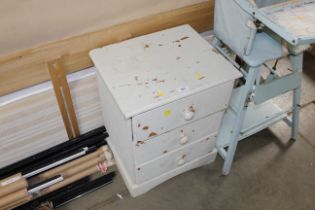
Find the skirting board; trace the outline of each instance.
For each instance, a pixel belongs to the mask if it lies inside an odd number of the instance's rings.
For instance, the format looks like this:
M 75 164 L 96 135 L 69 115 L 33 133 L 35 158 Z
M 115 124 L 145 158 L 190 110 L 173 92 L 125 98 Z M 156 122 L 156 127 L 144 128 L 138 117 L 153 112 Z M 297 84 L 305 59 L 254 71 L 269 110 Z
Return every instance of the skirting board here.
M 67 136 L 54 93 L 51 82 L 45 82 L 45 83 L 19 91 L 1 98 L 0 103 L 0 159 L 0 168 L 18 161 L 39 152 L 52 147 L 68 140 Z M 69 84 L 81 134 L 103 125 L 98 92 L 96 84 L 95 69 L 90 68 L 73 74 L 68 77 Z
M 73 72 L 87 68 L 93 65 L 87 53 L 92 49 L 113 43 L 150 33 L 184 24 L 189 24 L 195 29 L 200 32 L 209 30 L 213 26 L 214 0 L 209 1 L 185 7 L 171 11 L 136 20 L 85 34 L 69 38 L 30 49 L 8 55 L 0 58 L 0 96 L 49 80 L 49 76 L 46 64 L 49 61 L 64 56 L 65 66 L 68 72 Z

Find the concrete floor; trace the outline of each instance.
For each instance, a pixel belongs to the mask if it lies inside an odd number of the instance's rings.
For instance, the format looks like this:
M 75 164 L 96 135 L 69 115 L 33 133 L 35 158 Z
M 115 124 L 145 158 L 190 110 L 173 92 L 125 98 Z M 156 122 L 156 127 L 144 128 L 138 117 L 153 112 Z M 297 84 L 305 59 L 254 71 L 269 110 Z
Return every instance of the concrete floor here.
M 238 148 L 231 174 L 227 176 L 221 176 L 222 159 L 218 156 L 214 163 L 188 172 L 180 175 L 164 183 L 147 193 L 137 198 L 131 198 L 119 174 L 113 183 L 107 186 L 72 202 L 59 209 L 66 210 L 81 210 L 85 209 L 94 210 L 110 209 L 125 210 L 129 209 L 142 210 L 166 210 L 171 209 L 190 210 L 219 209 L 226 210 L 233 209 L 237 210 L 256 209 L 280 210 L 315 209 L 315 82 L 315 58 L 306 53 L 304 66 L 302 105 L 300 128 L 300 134 L 296 142 L 289 141 L 290 130 L 285 124 L 281 122 L 240 142 Z M 290 94 L 278 101 L 284 105 L 289 105 Z M 286 68 L 283 62 L 281 67 Z M 121 195 L 122 199 L 116 195 Z

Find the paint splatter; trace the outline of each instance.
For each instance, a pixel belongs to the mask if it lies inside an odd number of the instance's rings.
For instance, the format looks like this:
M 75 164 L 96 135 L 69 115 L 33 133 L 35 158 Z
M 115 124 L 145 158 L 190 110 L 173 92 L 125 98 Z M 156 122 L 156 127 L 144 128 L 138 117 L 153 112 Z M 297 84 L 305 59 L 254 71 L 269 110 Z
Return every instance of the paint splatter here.
M 185 36 L 183 37 L 179 40 L 183 40 L 182 41 L 189 38 L 188 36 Z
M 201 80 L 205 78 L 205 76 L 202 76 L 200 72 L 196 72 L 195 74 L 195 78 L 198 80 Z
M 152 131 L 149 135 L 149 137 L 152 137 L 157 135 L 157 133 L 153 132 Z
M 162 90 L 158 90 L 157 92 L 156 90 L 156 97 L 155 95 L 156 98 L 161 97 L 165 95 L 163 91 Z
M 170 110 L 165 110 L 163 114 L 165 118 L 166 117 L 167 117 L 171 115 L 172 113 L 172 111 Z

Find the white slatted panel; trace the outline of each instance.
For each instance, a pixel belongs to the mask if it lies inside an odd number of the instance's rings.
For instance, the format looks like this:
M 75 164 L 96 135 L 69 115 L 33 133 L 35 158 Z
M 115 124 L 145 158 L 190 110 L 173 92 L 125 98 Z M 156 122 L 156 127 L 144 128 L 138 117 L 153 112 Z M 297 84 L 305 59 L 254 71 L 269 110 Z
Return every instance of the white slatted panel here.
M 103 121 L 100 102 L 98 90 L 96 82 L 96 78 L 95 74 L 91 76 L 80 80 L 74 81 L 70 83 L 70 87 L 73 101 L 75 109 L 80 130 L 81 134 L 91 130 L 103 125 Z
M 42 151 L 58 144 L 64 142 L 68 139 L 51 84 L 48 83 L 37 88 L 32 88 L 28 91 L 23 90 L 21 95 L 15 93 L 10 99 L 8 104 L 3 98 L 0 108 L 0 168 Z M 81 133 L 84 133 L 103 125 L 102 117 L 94 69 L 88 69 L 84 74 L 84 70 L 69 77 L 69 83 Z
M 53 90 L 49 90 L 42 93 L 31 96 L 14 102 L 0 108 L 0 122 L 1 126 L 0 131 L 0 167 L 2 167 L 22 159 L 60 143 L 65 141 L 67 137 L 58 107 Z

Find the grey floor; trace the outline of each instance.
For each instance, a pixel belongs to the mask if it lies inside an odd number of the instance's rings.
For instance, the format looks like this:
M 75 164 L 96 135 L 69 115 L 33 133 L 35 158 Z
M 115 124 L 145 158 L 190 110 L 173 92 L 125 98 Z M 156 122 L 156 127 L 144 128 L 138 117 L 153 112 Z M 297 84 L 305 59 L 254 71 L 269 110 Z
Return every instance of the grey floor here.
M 214 210 L 218 209 L 225 210 L 231 209 L 240 210 L 253 209 L 274 210 L 297 210 L 301 209 L 310 210 L 315 209 L 315 57 L 306 54 L 304 64 L 302 106 L 300 128 L 300 134 L 296 142 L 289 141 L 290 129 L 283 123 L 279 123 L 240 142 L 238 148 L 231 174 L 227 176 L 221 176 L 222 159 L 218 156 L 214 163 L 182 174 L 166 182 L 140 197 L 131 198 L 120 176 L 115 179 L 114 183 L 76 200 L 61 208 L 63 210 L 81 210 L 85 209 L 94 210 L 110 209 L 125 210 L 129 209 L 142 210 L 166 210 L 171 209 L 190 210 L 209 209 Z M 289 105 L 290 95 L 286 95 L 277 102 L 283 105 Z M 280 63 L 282 68 L 287 68 L 287 60 Z

